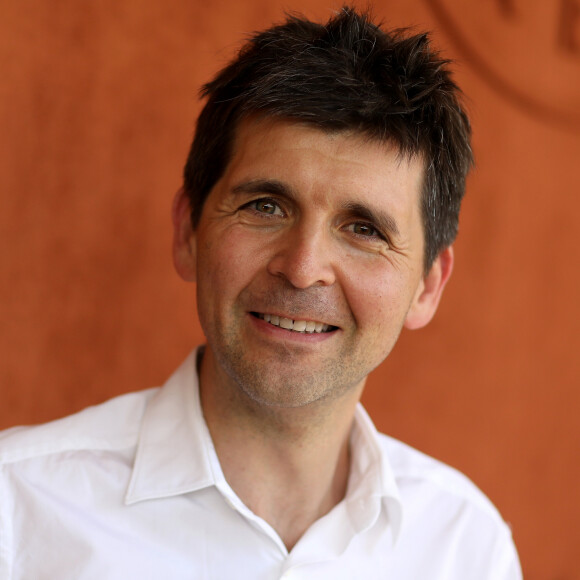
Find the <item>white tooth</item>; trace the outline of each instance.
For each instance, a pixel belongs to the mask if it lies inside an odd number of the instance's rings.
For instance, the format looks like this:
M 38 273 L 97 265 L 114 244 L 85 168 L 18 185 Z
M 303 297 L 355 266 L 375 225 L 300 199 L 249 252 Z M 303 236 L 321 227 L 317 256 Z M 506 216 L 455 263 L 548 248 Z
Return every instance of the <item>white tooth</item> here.
M 314 332 L 316 325 L 317 324 L 313 321 L 308 321 L 306 324 L 305 330 L 310 333 Z
M 290 330 L 294 329 L 293 328 L 293 322 L 291 319 L 285 318 L 280 318 L 279 326 L 282 328 Z
M 330 325 L 324 324 L 323 323 L 322 332 L 326 332 L 328 330 L 329 326 Z
M 318 333 L 320 333 L 323 329 L 324 324 L 320 322 L 316 322 L 315 325 L 315 331 Z
M 274 325 L 278 326 L 280 322 L 280 317 L 275 315 L 272 315 L 271 318 L 270 323 Z
M 263 315 L 263 318 L 266 322 L 270 322 L 271 320 L 271 315 L 267 313 Z
M 307 322 L 305 321 L 294 321 L 293 330 L 296 331 L 300 332 L 305 331 L 307 326 Z

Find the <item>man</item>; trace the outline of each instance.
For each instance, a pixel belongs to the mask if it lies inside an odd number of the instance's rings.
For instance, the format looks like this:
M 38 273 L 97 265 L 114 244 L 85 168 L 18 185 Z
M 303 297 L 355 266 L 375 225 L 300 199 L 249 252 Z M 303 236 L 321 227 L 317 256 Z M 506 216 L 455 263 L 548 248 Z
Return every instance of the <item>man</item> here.
M 466 174 L 472 162 L 469 125 L 445 63 L 430 49 L 427 37 L 384 33 L 355 10 L 345 9 L 323 26 L 295 18 L 255 36 L 205 90 L 206 101 L 173 210 L 175 267 L 184 280 L 197 282 L 198 312 L 208 343 L 191 356 L 162 389 L 126 395 L 49 425 L 6 432 L 1 445 L 0 577 L 8 579 L 116 578 L 269 578 L 520 579 L 521 575 L 510 532 L 488 500 L 462 475 L 377 432 L 358 402 L 367 376 L 389 354 L 403 326 L 416 329 L 430 322 L 453 266 L 452 248 Z

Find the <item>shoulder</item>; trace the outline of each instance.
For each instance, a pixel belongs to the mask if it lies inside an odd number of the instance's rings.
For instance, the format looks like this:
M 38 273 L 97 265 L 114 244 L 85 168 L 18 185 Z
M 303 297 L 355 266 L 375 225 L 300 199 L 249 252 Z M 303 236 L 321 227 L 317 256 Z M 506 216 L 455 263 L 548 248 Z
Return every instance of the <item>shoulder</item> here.
M 400 495 L 404 516 L 404 527 L 412 539 L 420 535 L 430 537 L 432 542 L 446 538 L 452 544 L 461 547 L 462 554 L 467 558 L 474 558 L 483 553 L 493 560 L 517 562 L 510 528 L 497 509 L 484 493 L 466 476 L 457 470 L 403 443 L 385 435 L 379 435 L 380 445 L 391 467 Z
M 503 521 L 497 509 L 482 491 L 466 476 L 456 469 L 398 440 L 383 434 L 379 434 L 379 443 L 383 452 L 387 457 L 400 491 L 403 496 L 410 494 L 414 495 L 417 491 L 432 497 L 445 498 L 460 504 L 468 504 L 497 521 Z
M 446 577 L 472 578 L 476 569 L 479 578 L 518 579 L 522 576 L 510 529 L 496 508 L 481 490 L 467 477 L 455 469 L 403 443 L 385 435 L 379 435 L 379 442 L 383 455 L 388 460 L 399 492 L 403 510 L 403 526 L 399 544 L 403 552 L 416 550 L 419 545 L 426 562 L 434 562 L 444 554 L 450 555 L 454 573 L 449 569 Z M 428 577 L 426 570 L 412 577 Z
M 158 389 L 155 388 L 122 395 L 98 405 L 92 406 L 72 415 L 41 425 L 16 427 L 0 432 L 0 466 L 26 460 L 70 451 L 89 450 L 111 450 L 120 449 L 134 444 L 138 436 L 141 421 L 147 402 Z

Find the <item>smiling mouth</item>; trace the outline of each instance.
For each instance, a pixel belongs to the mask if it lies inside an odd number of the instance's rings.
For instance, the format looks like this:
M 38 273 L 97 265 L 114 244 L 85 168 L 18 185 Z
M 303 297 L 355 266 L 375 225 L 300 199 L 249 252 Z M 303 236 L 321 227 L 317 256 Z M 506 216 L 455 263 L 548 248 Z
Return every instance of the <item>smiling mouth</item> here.
M 252 315 L 267 322 L 272 325 L 291 331 L 305 334 L 322 333 L 327 333 L 335 330 L 339 327 L 320 322 L 300 320 L 294 320 L 280 316 L 255 312 L 251 312 Z

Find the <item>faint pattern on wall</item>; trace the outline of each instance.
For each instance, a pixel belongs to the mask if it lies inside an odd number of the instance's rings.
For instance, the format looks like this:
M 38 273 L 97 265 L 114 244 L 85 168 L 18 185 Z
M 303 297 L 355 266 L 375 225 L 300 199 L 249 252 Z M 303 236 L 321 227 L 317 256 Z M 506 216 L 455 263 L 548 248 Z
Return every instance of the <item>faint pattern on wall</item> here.
M 473 3 L 468 0 L 426 0 L 447 33 L 473 69 L 495 89 L 519 107 L 534 116 L 575 131 L 580 131 L 580 0 L 539 0 L 534 2 L 511 0 L 490 0 L 480 3 L 477 10 L 473 10 Z

